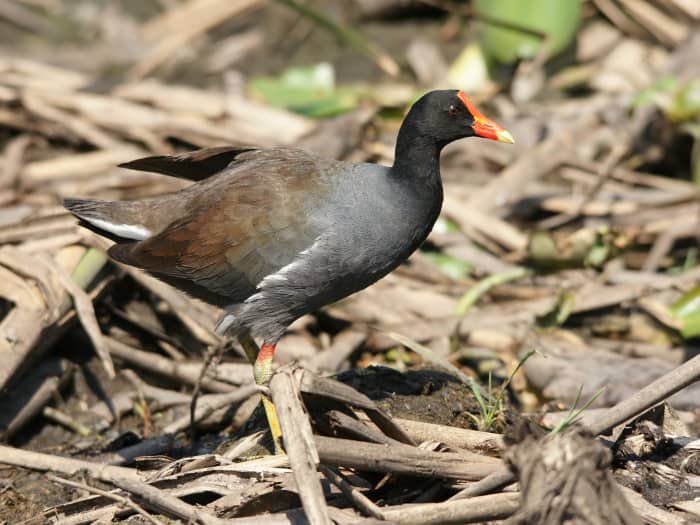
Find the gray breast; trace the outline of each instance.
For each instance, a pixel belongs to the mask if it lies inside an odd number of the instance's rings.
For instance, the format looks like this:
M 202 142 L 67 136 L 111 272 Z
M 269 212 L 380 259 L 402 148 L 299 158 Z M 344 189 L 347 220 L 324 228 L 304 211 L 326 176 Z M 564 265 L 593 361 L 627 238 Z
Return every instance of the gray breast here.
M 375 165 L 350 165 L 339 163 L 338 169 L 346 168 L 342 176 L 332 177 L 329 181 L 334 187 L 318 208 L 307 210 L 309 221 L 319 233 L 313 244 L 300 253 L 296 259 L 276 272 L 266 277 L 258 286 L 258 291 L 233 311 L 237 322 L 245 325 L 256 335 L 268 340 L 280 337 L 286 327 L 296 318 L 365 288 L 391 271 L 414 251 L 429 233 L 440 209 L 441 195 L 422 195 L 414 188 L 388 177 L 388 168 Z

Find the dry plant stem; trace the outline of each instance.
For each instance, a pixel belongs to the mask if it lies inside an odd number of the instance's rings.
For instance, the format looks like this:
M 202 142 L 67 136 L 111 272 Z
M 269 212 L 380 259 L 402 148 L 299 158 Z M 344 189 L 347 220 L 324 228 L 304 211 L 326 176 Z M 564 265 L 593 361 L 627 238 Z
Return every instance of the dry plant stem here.
M 388 436 L 400 442 L 410 445 L 414 445 L 413 441 L 400 426 L 377 407 L 375 403 L 366 396 L 353 388 L 331 379 L 318 376 L 306 370 L 302 374 L 300 385 L 301 391 L 306 394 L 311 394 L 345 403 L 353 407 L 364 410 L 373 423 Z
M 348 357 L 353 352 L 363 344 L 367 337 L 365 332 L 349 329 L 342 332 L 335 337 L 330 347 L 318 352 L 308 359 L 302 362 L 305 369 L 318 373 L 334 373 L 339 372 L 343 363 Z
M 46 267 L 53 271 L 72 299 L 75 310 L 83 328 L 89 337 L 100 360 L 110 379 L 115 378 L 115 370 L 96 317 L 92 301 L 83 288 L 77 283 L 58 266 L 42 259 L 39 259 L 48 266 Z M 107 258 L 103 257 L 95 261 L 98 268 L 103 268 Z M 91 250 L 87 251 L 83 258 L 86 259 Z M 87 273 L 94 275 L 97 271 L 88 271 Z
M 319 26 L 324 27 L 345 43 L 370 58 L 384 72 L 393 77 L 397 76 L 400 70 L 398 64 L 386 53 L 377 49 L 375 45 L 369 42 L 365 38 L 348 27 L 338 25 L 320 12 L 295 0 L 276 0 L 281 3 L 296 11 L 302 15 L 307 17 Z
M 43 381 L 41 385 L 7 426 L 4 432 L 0 435 L 0 439 L 7 442 L 26 424 L 37 415 L 48 402 L 52 399 L 53 395 L 65 385 L 72 376 L 75 370 L 75 366 L 67 365 L 60 377 L 54 376 L 48 378 Z
M 658 379 L 629 398 L 617 404 L 591 423 L 588 428 L 595 435 L 608 433 L 613 428 L 648 409 L 689 385 L 700 379 L 700 355 L 698 355 Z M 476 496 L 499 489 L 515 481 L 515 477 L 507 467 L 502 468 L 475 484 L 461 491 L 450 498 L 452 500 Z
M 647 35 L 645 31 L 639 27 L 639 25 L 625 14 L 626 13 L 611 0 L 593 0 L 593 2 L 598 9 L 615 25 L 623 31 L 635 36 L 640 39 L 645 39 Z
M 679 238 L 695 236 L 700 228 L 697 221 L 687 224 L 681 223 L 666 230 L 657 237 L 652 247 L 647 256 L 642 269 L 645 272 L 655 272 L 662 260 L 671 250 L 674 244 Z
M 5 388 L 10 380 L 22 373 L 22 369 L 41 356 L 68 326 L 72 321 L 74 314 L 70 308 L 71 302 L 64 290 L 56 280 L 54 272 L 49 272 L 44 264 L 37 264 L 36 258 L 31 254 L 24 253 L 15 246 L 7 245 L 0 247 L 0 295 L 16 304 L 0 323 L 0 339 L 9 343 L 0 347 L 0 357 L 4 365 L 0 369 L 0 389 Z M 93 268 L 96 273 L 83 272 L 84 280 L 92 280 L 100 268 Z M 89 295 L 94 298 L 101 292 L 102 288 L 97 285 Z M 47 225 L 41 225 L 44 230 Z M 26 239 L 20 236 L 21 241 Z
M 304 510 L 311 525 L 330 525 L 331 521 L 317 470 L 319 459 L 315 446 L 311 425 L 302 405 L 298 388 L 289 370 L 283 370 L 274 375 L 270 383 L 270 389 L 281 427 L 284 443 L 295 478 Z
M 503 437 L 499 434 L 478 431 L 403 419 L 397 418 L 393 420 L 406 431 L 412 439 L 417 442 L 432 441 L 437 441 L 447 445 L 471 450 L 476 449 L 483 453 L 485 451 L 492 451 L 496 453 L 501 453 L 504 449 Z
M 141 285 L 150 290 L 168 304 L 175 315 L 200 342 L 209 345 L 216 345 L 222 342 L 213 332 L 214 326 L 212 320 L 216 315 L 208 315 L 207 311 L 216 312 L 216 309 L 197 303 L 180 292 L 159 280 L 132 267 L 124 265 L 118 265 Z M 91 232 L 90 240 L 103 246 L 103 241 Z
M 514 513 L 519 507 L 520 493 L 503 493 L 476 497 L 468 500 L 456 501 L 448 501 L 440 503 L 426 503 L 394 509 L 383 509 L 384 519 L 407 525 L 455 525 L 505 519 Z
M 198 523 L 204 525 L 223 525 L 227 523 L 227 520 L 220 519 L 199 508 L 197 508 L 183 501 L 178 498 L 137 479 L 116 477 L 110 480 L 110 483 L 135 495 L 149 508 L 173 517 L 184 520 L 188 523 Z
M 117 451 L 104 454 L 95 458 L 102 463 L 116 466 L 131 463 L 138 457 L 158 455 L 168 450 L 172 445 L 175 437 L 171 434 L 165 434 L 152 438 L 146 439 L 134 445 L 123 448 Z
M 448 501 L 452 501 L 469 498 L 477 497 L 500 489 L 516 481 L 515 477 L 509 468 L 505 466 L 501 466 L 495 471 L 484 478 L 466 488 L 449 498 Z
M 382 509 L 373 502 L 352 485 L 341 475 L 333 469 L 319 464 L 319 469 L 328 480 L 341 490 L 341 491 L 353 505 L 367 515 L 380 519 L 385 519 Z
M 24 154 L 31 141 L 31 136 L 28 134 L 22 134 L 9 141 L 3 150 L 3 161 L 0 165 L 0 188 L 12 188 L 15 184 L 22 168 Z
M 54 122 L 66 128 L 69 135 L 74 134 L 97 147 L 99 149 L 120 149 L 124 147 L 124 143 L 114 138 L 89 121 L 74 115 L 67 111 L 58 108 L 50 104 L 36 93 L 31 93 L 26 90 L 23 99 L 23 103 L 29 111 L 49 121 Z
M 139 475 L 136 470 L 123 467 L 100 464 L 82 460 L 68 458 L 24 450 L 8 446 L 0 445 L 0 463 L 42 471 L 49 471 L 71 476 L 82 470 L 86 471 L 92 476 L 103 481 L 111 482 L 113 478 L 140 480 Z
M 230 525 L 304 525 L 309 524 L 302 509 L 299 508 L 279 513 L 233 518 L 226 521 Z M 346 525 L 342 522 L 337 522 L 338 525 Z M 362 521 L 358 521 L 358 525 L 361 525 Z
M 557 131 L 530 151 L 520 156 L 518 160 L 503 170 L 500 174 L 479 190 L 471 194 L 465 206 L 472 207 L 486 212 L 493 209 L 506 202 L 519 193 L 519 191 L 533 181 L 542 176 L 571 156 L 571 149 L 586 135 L 594 129 L 599 119 L 593 112 L 588 112 L 582 115 L 569 126 Z
M 119 392 L 107 401 L 100 401 L 88 409 L 111 423 L 133 408 L 134 401 L 142 402 L 146 400 L 154 402 L 153 411 L 162 410 L 177 405 L 188 404 L 191 400 L 191 396 L 180 392 L 151 386 L 138 379 L 133 371 L 128 369 L 120 372 L 131 384 L 132 388 Z
M 110 379 L 115 378 L 114 366 L 104 341 L 91 299 L 85 291 L 95 275 L 102 269 L 107 261 L 106 255 L 97 252 L 91 247 L 84 254 L 70 276 L 62 270 L 60 266 L 55 265 L 52 260 L 39 259 L 49 270 L 53 272 L 66 290 L 73 301 L 73 306 L 80 322 L 93 345 L 102 365 Z
M 208 369 L 212 364 L 218 362 L 225 348 L 226 347 L 222 344 L 209 349 L 202 365 L 201 370 L 193 391 L 190 404 L 190 422 L 191 430 L 194 432 L 195 423 L 197 419 L 196 414 L 197 403 L 201 390 L 202 383 L 204 380 Z
M 540 222 L 541 229 L 553 229 L 562 226 L 567 223 L 578 218 L 582 213 L 587 205 L 594 199 L 605 184 L 611 177 L 613 171 L 623 156 L 630 149 L 631 141 L 631 137 L 623 131 L 617 134 L 618 138 L 621 134 L 623 138 L 616 142 L 613 148 L 597 170 L 597 178 L 596 182 L 584 196 L 572 213 L 565 213 Z
M 614 427 L 641 413 L 674 394 L 680 390 L 700 379 L 700 354 L 687 361 L 642 389 L 634 395 L 611 408 L 589 425 L 590 431 L 597 435 L 606 434 Z
M 144 509 L 129 498 L 125 497 L 93 487 L 84 483 L 76 482 L 52 475 L 47 476 L 48 480 L 75 488 L 81 489 L 99 495 L 117 502 L 131 509 L 143 517 L 145 520 L 154 525 L 163 525 L 163 522 L 162 522 L 146 512 Z
M 136 79 L 142 78 L 158 68 L 177 52 L 197 37 L 204 34 L 218 25 L 236 16 L 240 16 L 261 4 L 260 0 L 238 0 L 233 2 L 224 0 L 194 0 L 170 9 L 162 15 L 144 25 L 143 36 L 150 41 L 151 46 L 141 60 L 131 68 L 128 74 L 129 78 Z
M 185 430 L 190 423 L 190 415 L 185 415 L 163 429 L 163 434 L 153 438 L 144 440 L 132 446 L 124 448 L 112 453 L 105 454 L 99 457 L 101 462 L 113 465 L 120 465 L 131 462 L 137 457 L 147 455 L 153 455 L 161 453 L 172 445 L 175 435 L 179 432 Z M 258 392 L 260 388 L 255 385 L 246 385 L 233 392 L 222 394 L 214 394 L 202 397 L 195 420 L 199 421 L 218 409 L 229 405 L 239 403 Z
M 212 394 L 201 398 L 195 414 L 189 414 L 178 419 L 164 428 L 163 432 L 174 434 L 186 429 L 188 425 L 196 423 L 207 417 L 215 411 L 224 407 L 240 403 L 251 396 L 260 392 L 260 386 L 253 384 L 238 387 L 236 391 L 223 394 Z
M 181 366 L 176 362 L 153 353 L 140 350 L 129 346 L 110 337 L 105 337 L 104 339 L 111 354 L 127 361 L 146 370 L 168 377 L 177 381 L 181 381 L 192 385 L 196 384 L 199 376 L 199 372 L 195 370 Z M 231 392 L 239 387 L 211 379 L 206 379 L 201 382 L 203 388 L 210 391 L 222 393 Z
M 388 445 L 397 444 L 402 443 L 385 435 L 376 429 L 367 425 L 363 422 L 341 411 L 333 410 L 327 413 L 330 425 L 335 435 L 341 432 L 345 437 L 350 436 L 352 440 L 364 441 Z
M 51 407 L 47 406 L 42 409 L 43 416 L 71 430 L 82 437 L 88 437 L 91 433 L 90 429 L 80 424 L 68 415 L 63 412 Z
M 687 521 L 683 522 L 679 520 L 678 514 L 675 514 L 657 507 L 648 502 L 641 494 L 623 485 L 617 484 L 617 488 L 621 491 L 627 501 L 642 518 L 646 524 L 661 525 L 678 525 L 682 523 L 689 524 Z
M 315 441 L 320 460 L 325 465 L 340 466 L 375 472 L 475 481 L 484 478 L 498 468 L 501 463 L 498 459 L 467 452 L 457 453 L 428 451 L 406 445 L 385 445 L 319 436 L 315 436 Z

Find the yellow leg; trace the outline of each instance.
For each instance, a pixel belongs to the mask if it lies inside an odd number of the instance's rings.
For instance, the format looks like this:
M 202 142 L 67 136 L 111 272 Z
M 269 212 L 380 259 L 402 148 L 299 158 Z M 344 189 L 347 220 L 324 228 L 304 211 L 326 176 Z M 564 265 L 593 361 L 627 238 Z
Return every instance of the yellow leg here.
M 269 381 L 272 375 L 272 367 L 275 345 L 266 343 L 260 349 L 249 334 L 239 335 L 239 341 L 242 345 L 248 359 L 254 367 L 254 378 L 257 385 L 266 385 Z M 274 405 L 271 399 L 266 395 L 262 393 L 261 397 L 266 416 L 273 440 L 276 455 L 284 452 L 281 445 L 282 433 Z

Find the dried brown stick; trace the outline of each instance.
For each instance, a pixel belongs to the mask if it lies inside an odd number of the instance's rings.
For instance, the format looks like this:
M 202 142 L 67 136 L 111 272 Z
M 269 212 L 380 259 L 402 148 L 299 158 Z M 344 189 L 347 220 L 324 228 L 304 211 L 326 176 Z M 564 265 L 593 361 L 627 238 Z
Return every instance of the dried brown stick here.
M 667 373 L 639 391 L 631 397 L 624 400 L 608 410 L 589 425 L 589 429 L 595 435 L 606 434 L 614 427 L 625 422 L 671 396 L 680 390 L 700 379 L 700 355 L 694 357 Z
M 120 391 L 109 399 L 99 401 L 90 407 L 90 411 L 111 422 L 130 410 L 133 406 L 134 400 L 147 400 L 154 403 L 153 410 L 162 410 L 174 406 L 191 402 L 191 396 L 181 392 L 152 386 L 146 383 L 132 370 L 124 369 L 121 374 L 132 386 Z
M 540 226 L 544 229 L 554 229 L 578 218 L 583 212 L 586 207 L 597 195 L 606 183 L 611 177 L 613 171 L 623 155 L 629 151 L 631 144 L 631 137 L 627 134 L 623 134 L 623 139 L 616 143 L 596 171 L 597 179 L 595 183 L 578 203 L 575 209 L 570 213 L 565 213 L 550 218 L 540 222 Z
M 132 463 L 137 457 L 146 456 L 151 456 L 161 454 L 172 446 L 175 436 L 171 434 L 163 434 L 156 437 L 144 440 L 131 446 L 125 447 L 117 451 L 103 454 L 95 458 L 96 461 L 106 464 L 117 466 Z
M 330 347 L 315 354 L 302 363 L 305 368 L 314 372 L 329 373 L 334 373 L 339 371 L 343 363 L 348 357 L 353 352 L 366 340 L 367 334 L 363 331 L 349 329 L 342 332 L 335 337 Z
M 478 431 L 454 427 L 398 418 L 394 418 L 394 421 L 405 430 L 412 439 L 417 442 L 430 441 L 437 441 L 447 445 L 467 449 L 475 449 L 481 451 L 491 451 L 499 453 L 504 450 L 503 437 L 499 434 Z
M 146 370 L 180 381 L 193 385 L 197 383 L 199 375 L 199 371 L 153 353 L 140 350 L 120 342 L 113 338 L 109 337 L 103 337 L 111 354 L 127 361 Z M 205 378 L 202 382 L 202 387 L 210 391 L 221 393 L 230 392 L 237 389 L 237 386 L 221 382 L 213 379 Z
M 448 501 L 453 501 L 457 500 L 477 497 L 500 489 L 516 481 L 515 477 L 511 470 L 503 464 L 500 468 L 492 473 L 449 498 Z
M 67 361 L 61 361 L 59 365 L 63 368 L 61 376 L 52 376 L 45 379 L 39 387 L 16 415 L 9 423 L 0 437 L 4 441 L 9 441 L 16 433 L 19 430 L 39 413 L 46 404 L 52 399 L 54 394 L 66 384 L 75 371 L 75 366 L 68 365 Z
M 154 44 L 140 61 L 131 68 L 129 75 L 132 79 L 142 78 L 157 68 L 196 37 L 205 33 L 229 19 L 243 14 L 257 7 L 263 3 L 259 0 L 238 0 L 233 2 L 218 0 L 194 0 L 172 8 L 165 14 L 148 23 L 144 29 L 144 36 L 150 39 L 155 37 Z
M 681 521 L 678 515 L 663 509 L 655 506 L 644 498 L 640 493 L 636 491 L 618 483 L 616 486 L 624 496 L 627 501 L 642 518 L 646 524 L 661 525 L 690 525 L 689 521 Z
M 110 354 L 105 344 L 104 339 L 97 320 L 92 300 L 80 285 L 58 266 L 43 258 L 37 258 L 52 271 L 71 298 L 77 315 L 95 350 L 105 371 L 110 379 L 115 378 L 115 371 Z
M 514 513 L 519 507 L 520 493 L 503 493 L 476 497 L 467 500 L 455 501 L 447 501 L 439 503 L 428 503 L 406 506 L 396 509 L 383 509 L 384 519 L 407 525 L 455 525 L 505 519 Z
M 0 188 L 12 188 L 16 183 L 21 170 L 24 158 L 25 152 L 32 140 L 31 135 L 27 134 L 22 134 L 7 142 L 3 150 L 2 160 L 0 163 Z
M 365 411 L 369 418 L 388 436 L 396 440 L 413 446 L 413 440 L 389 417 L 377 407 L 375 403 L 366 396 L 349 386 L 334 380 L 318 376 L 308 371 L 304 371 L 301 380 L 301 392 L 336 400 L 356 408 L 360 408 Z
M 42 118 L 61 125 L 65 127 L 68 131 L 100 149 L 123 149 L 125 145 L 102 130 L 89 120 L 74 115 L 67 111 L 57 108 L 40 93 L 31 93 L 25 91 L 23 98 L 23 104 L 30 112 L 35 114 Z M 75 95 L 72 92 L 69 96 Z
M 333 466 L 340 466 L 375 472 L 475 481 L 483 478 L 490 474 L 500 466 L 501 462 L 495 458 L 469 453 L 433 452 L 406 445 L 385 445 L 319 436 L 315 436 L 315 441 L 321 463 Z
M 294 474 L 302 504 L 311 525 L 330 525 L 331 521 L 317 470 L 319 458 L 315 445 L 312 431 L 308 416 L 305 412 L 300 397 L 300 393 L 290 370 L 282 370 L 274 375 L 270 383 L 270 391 L 277 413 L 282 431 L 285 449 L 289 457 L 289 461 Z
M 200 508 L 195 507 L 166 492 L 137 479 L 131 478 L 114 477 L 110 482 L 116 486 L 128 491 L 133 494 L 148 507 L 152 509 L 170 516 L 184 520 L 188 523 L 199 523 L 203 525 L 223 525 L 229 522 L 213 515 Z
M 71 476 L 82 470 L 86 471 L 95 478 L 109 482 L 114 478 L 140 480 L 139 475 L 136 470 L 124 467 L 105 465 L 83 460 L 68 458 L 30 451 L 8 446 L 0 445 L 0 463 L 42 471 L 49 471 Z
M 616 426 L 641 413 L 689 385 L 700 379 L 700 355 L 694 357 L 637 392 L 636 394 L 612 407 L 588 425 L 590 430 L 595 436 L 606 433 Z M 515 475 L 506 467 L 501 467 L 484 479 L 452 496 L 451 500 L 473 497 L 501 488 L 515 481 Z
M 134 445 L 98 457 L 100 461 L 112 465 L 120 465 L 132 462 L 137 457 L 147 455 L 153 455 L 161 453 L 171 446 L 177 433 L 187 428 L 190 422 L 190 415 L 185 415 L 167 426 L 161 435 L 142 441 Z M 243 401 L 258 391 L 258 387 L 254 385 L 246 385 L 233 392 L 222 394 L 213 394 L 201 398 L 195 420 L 200 420 L 220 408 Z M 182 402 L 188 402 L 189 398 Z
M 201 398 L 194 414 L 188 414 L 174 421 L 164 428 L 164 432 L 174 434 L 183 430 L 191 423 L 195 423 L 200 421 L 207 417 L 215 411 L 224 407 L 240 403 L 261 390 L 257 384 L 250 384 L 239 387 L 236 391 L 220 394 L 210 394 Z
M 77 434 L 83 437 L 89 436 L 91 432 L 89 428 L 81 424 L 66 413 L 49 406 L 45 406 L 42 410 L 42 415 L 47 418 L 71 430 Z
M 47 480 L 93 493 L 117 502 L 131 509 L 143 517 L 147 521 L 155 525 L 163 525 L 163 523 L 148 513 L 140 506 L 131 499 L 129 498 L 82 483 L 69 480 L 53 475 L 49 475 Z
M 384 520 L 384 515 L 383 510 L 352 485 L 341 475 L 333 469 L 319 464 L 319 469 L 328 480 L 341 490 L 341 491 L 348 499 L 352 503 L 359 509 L 367 515 Z
M 120 267 L 140 284 L 154 293 L 169 305 L 175 315 L 200 342 L 209 345 L 216 345 L 222 342 L 214 333 L 215 320 L 219 315 L 216 308 L 190 298 L 178 290 L 136 268 L 119 264 Z M 96 234 L 91 234 L 90 241 L 97 240 Z M 103 243 L 103 249 L 107 249 Z
M 197 420 L 197 402 L 201 391 L 202 383 L 210 366 L 214 363 L 214 367 L 218 363 L 225 349 L 224 345 L 219 344 L 207 350 L 197 381 L 194 386 L 194 390 L 191 397 L 190 406 L 190 425 L 194 431 L 194 426 Z
M 486 212 L 506 202 L 522 188 L 539 177 L 543 176 L 567 158 L 572 147 L 594 128 L 599 118 L 595 113 L 587 112 L 582 115 L 569 126 L 558 130 L 543 142 L 528 152 L 520 156 L 518 160 L 506 168 L 495 178 L 470 196 L 465 205 Z
M 375 428 L 369 426 L 363 422 L 343 412 L 336 410 L 330 410 L 327 414 L 330 425 L 334 435 L 340 434 L 355 440 L 389 445 L 394 444 L 401 443 L 383 434 Z
M 672 226 L 659 235 L 654 242 L 652 248 L 649 252 L 642 268 L 646 272 L 655 272 L 662 260 L 671 250 L 675 242 L 680 238 L 697 236 L 700 229 L 697 219 L 689 223 L 680 223 Z

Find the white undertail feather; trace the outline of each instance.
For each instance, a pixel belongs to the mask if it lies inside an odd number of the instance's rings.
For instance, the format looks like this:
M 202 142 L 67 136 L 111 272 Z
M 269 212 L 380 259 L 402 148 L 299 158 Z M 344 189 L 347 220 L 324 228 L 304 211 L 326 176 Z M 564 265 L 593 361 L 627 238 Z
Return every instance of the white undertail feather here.
M 92 217 L 80 216 L 83 220 L 92 224 L 98 228 L 111 233 L 119 237 L 135 240 L 144 240 L 152 236 L 153 234 L 150 230 L 142 225 L 134 224 L 115 224 L 105 220 Z

